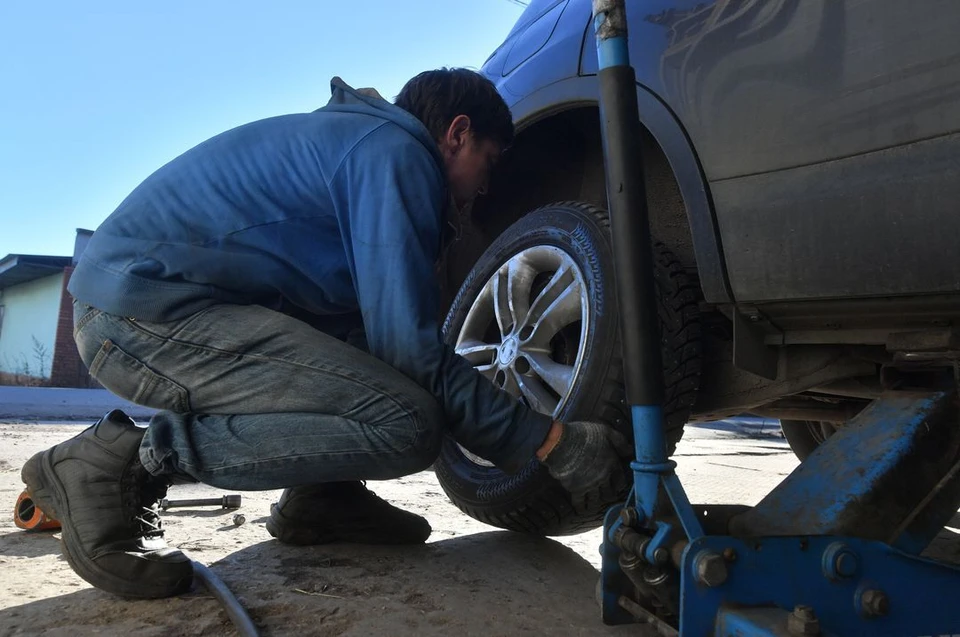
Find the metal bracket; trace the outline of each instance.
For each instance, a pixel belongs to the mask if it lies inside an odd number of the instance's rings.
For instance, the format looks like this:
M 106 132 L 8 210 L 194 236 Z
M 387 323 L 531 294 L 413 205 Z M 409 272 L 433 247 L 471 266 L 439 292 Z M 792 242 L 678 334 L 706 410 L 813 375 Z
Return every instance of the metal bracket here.
M 604 624 L 611 625 L 617 625 L 635 623 L 634 617 L 620 606 L 619 599 L 626 591 L 630 590 L 630 584 L 619 565 L 620 549 L 610 536 L 619 522 L 620 512 L 624 509 L 623 505 L 615 505 L 609 509 L 605 515 L 603 541 L 601 547 L 602 566 L 599 583 L 598 598 L 601 609 L 601 618 Z
M 748 308 L 736 308 L 733 313 L 734 338 L 733 343 L 733 362 L 736 367 L 773 381 L 778 377 L 779 357 L 779 349 L 766 344 L 768 329 L 775 329 L 758 310 Z
M 684 551 L 681 579 L 681 635 L 739 636 L 749 634 L 790 635 L 791 611 L 799 606 L 809 607 L 809 624 L 815 619 L 820 628 L 804 634 L 856 636 L 899 635 L 939 635 L 960 633 L 960 617 L 955 604 L 960 595 L 960 569 L 903 553 L 880 542 L 843 537 L 791 537 L 752 539 L 706 536 L 691 543 Z M 699 555 L 723 555 L 727 561 L 728 577 L 718 586 L 705 585 L 695 570 Z
M 887 343 L 887 351 L 894 353 L 894 360 L 898 362 L 915 363 L 943 363 L 960 359 L 960 330 L 952 327 L 932 330 L 893 333 L 889 335 Z
M 960 350 L 960 331 L 956 328 L 942 328 L 936 329 L 908 332 L 894 332 L 889 334 L 886 343 L 886 347 L 889 352 L 943 352 Z

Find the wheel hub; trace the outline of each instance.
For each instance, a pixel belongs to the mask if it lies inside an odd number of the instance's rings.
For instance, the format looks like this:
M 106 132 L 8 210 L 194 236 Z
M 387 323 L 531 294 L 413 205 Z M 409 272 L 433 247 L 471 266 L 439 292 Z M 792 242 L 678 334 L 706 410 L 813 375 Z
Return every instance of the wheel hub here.
M 501 366 L 505 367 L 511 365 L 516 358 L 520 349 L 519 340 L 515 337 L 509 337 L 502 343 L 498 349 L 498 359 Z

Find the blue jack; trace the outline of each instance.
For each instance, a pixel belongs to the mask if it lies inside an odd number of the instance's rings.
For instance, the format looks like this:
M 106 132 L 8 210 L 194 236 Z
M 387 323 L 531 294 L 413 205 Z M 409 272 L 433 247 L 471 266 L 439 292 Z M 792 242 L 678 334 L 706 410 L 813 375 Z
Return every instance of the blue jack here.
M 629 62 L 625 0 L 593 0 L 598 49 L 601 126 L 621 319 L 626 395 L 631 408 L 636 458 L 631 467 L 635 484 L 626 502 L 610 509 L 605 517 L 600 588 L 603 621 L 608 624 L 646 623 L 663 635 L 702 636 L 791 635 L 939 635 L 960 633 L 960 570 L 919 556 L 960 507 L 960 411 L 955 387 L 936 392 L 889 391 L 823 444 L 757 506 L 691 506 L 666 451 L 662 410 L 663 392 L 649 225 L 644 187 L 635 74 Z

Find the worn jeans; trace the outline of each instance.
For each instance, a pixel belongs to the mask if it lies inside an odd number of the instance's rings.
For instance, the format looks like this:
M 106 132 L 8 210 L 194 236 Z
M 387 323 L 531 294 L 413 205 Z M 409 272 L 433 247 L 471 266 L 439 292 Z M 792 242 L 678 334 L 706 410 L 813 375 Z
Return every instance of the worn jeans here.
M 444 414 L 436 399 L 407 376 L 365 352 L 285 314 L 258 306 L 215 305 L 179 321 L 155 323 L 111 315 L 75 302 L 75 338 L 81 357 L 93 377 L 111 392 L 134 403 L 162 410 L 153 415 L 139 451 L 142 463 L 151 474 L 196 480 L 216 487 L 243 490 L 263 490 L 335 481 L 396 478 L 428 468 L 437 457 L 444 432 Z

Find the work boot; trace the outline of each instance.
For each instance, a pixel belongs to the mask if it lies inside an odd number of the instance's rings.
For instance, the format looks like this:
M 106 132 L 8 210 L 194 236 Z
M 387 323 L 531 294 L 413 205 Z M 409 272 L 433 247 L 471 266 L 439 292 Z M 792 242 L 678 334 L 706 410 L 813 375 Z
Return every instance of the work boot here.
M 62 549 L 69 564 L 78 575 L 96 587 L 119 596 L 139 598 L 161 598 L 183 593 L 191 587 L 192 563 L 182 552 L 166 546 L 156 505 L 165 495 L 168 482 L 147 472 L 140 462 L 139 447 L 146 429 L 138 427 L 123 411 L 115 410 L 73 438 L 35 455 L 24 465 L 21 475 L 29 493 L 39 508 L 62 524 Z
M 308 545 L 342 542 L 365 544 L 420 544 L 426 541 L 432 530 L 428 522 L 418 515 L 396 508 L 377 496 L 360 481 L 331 483 L 286 489 L 278 502 L 272 505 L 270 518 L 265 524 L 270 535 L 287 544 Z

